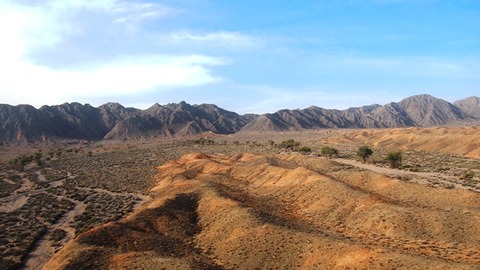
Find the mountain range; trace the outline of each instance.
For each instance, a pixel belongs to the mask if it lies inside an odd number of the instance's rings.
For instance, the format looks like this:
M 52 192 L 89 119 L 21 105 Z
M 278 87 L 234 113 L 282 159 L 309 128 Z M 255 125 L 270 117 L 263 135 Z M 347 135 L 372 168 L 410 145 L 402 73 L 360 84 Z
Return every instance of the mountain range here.
M 415 127 L 474 124 L 480 123 L 480 97 L 471 97 L 451 103 L 428 95 L 419 95 L 406 98 L 399 102 L 392 102 L 385 105 L 371 105 L 343 110 L 327 109 L 314 106 L 299 110 L 281 110 L 274 113 L 259 115 L 252 114 L 240 115 L 211 104 L 191 105 L 185 102 L 163 105 L 156 104 L 145 110 L 125 107 L 117 103 L 108 103 L 95 108 L 89 104 L 69 103 L 53 106 L 43 106 L 37 109 L 29 105 L 21 105 L 15 106 L 0 104 L 0 143 L 26 143 L 44 141 L 69 140 L 84 140 L 95 141 L 107 139 L 123 139 L 147 137 L 173 137 L 195 135 L 211 132 L 218 134 L 230 134 L 238 132 L 293 131 L 333 128 L 370 128 Z

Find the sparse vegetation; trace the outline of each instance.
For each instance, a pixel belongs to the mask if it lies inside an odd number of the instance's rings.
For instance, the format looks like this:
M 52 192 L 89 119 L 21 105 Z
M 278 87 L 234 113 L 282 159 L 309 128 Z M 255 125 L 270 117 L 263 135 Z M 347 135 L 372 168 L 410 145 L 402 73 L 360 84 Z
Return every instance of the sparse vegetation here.
M 87 206 L 83 213 L 75 217 L 73 225 L 76 235 L 80 234 L 93 227 L 99 225 L 112 221 L 116 221 L 133 210 L 133 207 L 137 201 L 136 198 L 130 195 L 111 195 L 107 193 L 94 193 L 89 196 L 83 201 Z
M 289 140 L 284 141 L 279 144 L 278 147 L 290 150 L 295 151 L 300 147 L 301 143 L 293 139 L 289 139 Z
M 325 146 L 321 148 L 321 154 L 330 159 L 334 157 L 332 156 L 338 155 L 339 151 L 335 148 L 329 146 Z
M 215 144 L 215 141 L 211 139 L 207 138 L 200 138 L 194 141 L 195 144 L 204 145 L 211 145 Z
M 0 165 L 0 199 L 6 212 L 0 212 L 0 253 L 3 265 L 18 265 L 22 257 L 42 235 L 51 234 L 50 241 L 52 245 L 63 245 L 69 236 L 64 235 L 65 230 L 49 231 L 54 223 L 80 203 L 85 204 L 84 210 L 77 213 L 71 225 L 79 233 L 99 224 L 120 219 L 130 212 L 139 200 L 136 194 L 145 194 L 154 184 L 153 175 L 157 173 L 156 167 L 166 161 L 178 158 L 184 154 L 193 152 L 234 154 L 245 152 L 264 153 L 281 153 L 287 150 L 303 153 L 320 153 L 330 158 L 341 152 L 343 158 L 358 159 L 358 151 L 363 144 L 350 142 L 321 141 L 316 136 L 288 139 L 291 134 L 285 134 L 274 138 L 283 143 L 277 144 L 271 138 L 247 137 L 220 137 L 220 141 L 224 140 L 228 143 L 215 143 L 191 141 L 169 141 L 142 146 L 122 144 L 84 146 L 80 149 L 76 146 L 56 146 L 51 149 L 33 150 L 29 153 L 22 152 L 13 154 Z M 414 172 L 432 172 L 441 175 L 434 181 L 423 181 L 426 185 L 448 189 L 467 188 L 476 191 L 480 190 L 480 182 L 478 178 L 480 167 L 478 160 L 459 155 L 413 150 L 389 152 L 391 148 L 380 147 L 372 149 L 373 153 L 365 159 L 377 166 L 391 166 L 390 154 L 397 152 L 409 159 L 400 158 L 397 167 Z M 339 165 L 324 173 L 340 173 L 346 168 Z M 276 162 L 279 167 L 289 168 L 293 165 L 286 161 Z M 331 156 L 323 151 L 323 144 L 335 150 Z M 403 181 L 416 181 L 415 177 L 397 177 Z M 268 219 L 275 219 L 268 215 L 261 213 Z M 284 224 L 281 219 L 277 224 Z M 299 157 L 305 159 L 311 157 Z
M 61 229 L 55 229 L 52 233 L 49 239 L 51 241 L 52 241 L 54 246 L 58 246 L 63 239 L 67 236 L 67 232 Z
M 386 160 L 390 162 L 390 167 L 393 168 L 399 168 L 401 164 L 403 157 L 403 155 L 401 151 L 395 151 L 388 153 L 386 157 Z
M 357 155 L 361 157 L 364 164 L 367 160 L 373 153 L 373 151 L 370 147 L 366 146 L 360 146 L 357 151 Z
M 312 151 L 310 147 L 306 146 L 301 146 L 303 147 L 300 147 L 298 151 L 303 154 L 310 154 Z
M 27 202 L 18 209 L 10 212 L 0 214 L 0 231 L 2 231 L 2 238 L 0 238 L 0 252 L 3 258 L 10 260 L 16 264 L 20 264 L 22 258 L 26 255 L 26 251 L 38 240 L 41 235 L 65 213 L 73 208 L 73 202 L 64 199 L 59 200 L 55 197 L 46 193 L 41 193 L 29 197 Z
M 463 173 L 460 177 L 460 179 L 467 180 L 471 180 L 475 177 L 475 173 L 473 171 L 469 170 L 469 171 Z

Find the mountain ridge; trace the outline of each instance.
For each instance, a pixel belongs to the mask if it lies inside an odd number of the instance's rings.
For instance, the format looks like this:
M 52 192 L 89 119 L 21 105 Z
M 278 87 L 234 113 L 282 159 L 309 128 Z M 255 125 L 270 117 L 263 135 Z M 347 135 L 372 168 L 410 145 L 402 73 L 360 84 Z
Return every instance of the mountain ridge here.
M 351 108 L 344 110 L 325 109 L 313 106 L 300 110 L 281 110 L 271 114 L 265 114 L 266 117 L 260 117 L 250 122 L 242 128 L 241 132 L 264 131 L 261 127 L 273 127 L 267 131 L 298 131 L 311 129 L 332 128 L 385 128 L 408 127 L 426 127 L 444 125 L 460 125 L 466 123 L 478 122 L 480 118 L 471 113 L 480 110 L 480 106 L 474 107 L 476 103 L 467 103 L 463 110 L 459 107 L 444 100 L 428 95 L 417 95 L 406 98 L 399 102 L 392 102 L 385 105 L 374 105 Z
M 0 143 L 26 143 L 62 140 L 86 140 L 91 141 L 132 139 L 146 137 L 171 137 L 194 136 L 209 132 L 220 134 L 232 134 L 238 132 L 289 131 L 336 128 L 354 128 L 428 127 L 433 126 L 470 124 L 480 124 L 480 97 L 471 97 L 451 103 L 428 95 L 416 95 L 404 99 L 399 102 L 393 102 L 383 105 L 376 104 L 359 107 L 354 107 L 343 110 L 329 109 L 313 106 L 303 109 L 290 110 L 286 109 L 260 115 L 252 114 L 241 115 L 221 108 L 213 104 L 190 105 L 184 101 L 162 105 L 156 103 L 144 110 L 128 107 L 112 102 L 96 107 L 75 102 L 51 106 L 43 106 L 37 109 L 29 105 L 13 105 L 0 104 Z

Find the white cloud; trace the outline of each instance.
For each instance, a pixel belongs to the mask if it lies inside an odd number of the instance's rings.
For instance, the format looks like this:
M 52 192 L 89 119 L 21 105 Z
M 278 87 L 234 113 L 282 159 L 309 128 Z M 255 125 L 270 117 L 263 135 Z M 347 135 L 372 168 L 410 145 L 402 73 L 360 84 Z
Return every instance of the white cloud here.
M 97 0 L 93 1 L 89 0 L 51 0 L 46 2 L 46 5 L 50 8 L 63 11 L 75 9 L 74 10 L 80 9 L 91 10 L 101 10 L 106 11 L 110 10 L 117 4 L 118 0 Z
M 213 45 L 218 45 L 236 47 L 247 47 L 256 46 L 262 43 L 260 40 L 254 37 L 236 32 L 230 32 L 224 31 L 214 32 L 202 34 L 194 34 L 187 31 L 171 33 L 168 38 L 169 41 L 178 42 L 188 42 L 207 43 Z
M 57 43 L 61 39 L 58 33 L 60 28 L 58 23 L 39 8 L 35 7 L 17 5 L 9 2 L 2 2 L 0 5 L 0 11 L 2 15 L 0 18 L 0 32 L 2 35 L 2 41 L 0 44 L 0 54 L 3 62 L 16 59 L 23 57 L 30 51 L 37 48 L 51 46 Z
M 0 45 L 0 55 L 2 59 L 25 57 L 30 52 L 40 49 L 51 48 L 60 43 L 69 34 L 88 31 L 88 29 L 81 29 L 82 24 L 81 20 L 88 20 L 88 14 L 92 15 L 91 12 L 100 12 L 101 14 L 92 14 L 105 20 L 122 25 L 128 30 L 136 29 L 142 21 L 157 19 L 180 11 L 158 4 L 138 2 L 134 3 L 125 1 L 109 0 L 52 0 L 29 4 L 21 4 L 13 0 L 0 0 L 0 31 L 2 38 Z
M 158 4 L 146 3 L 133 3 L 123 2 L 125 3 L 120 3 L 113 8 L 113 12 L 118 18 L 114 19 L 113 23 L 137 24 L 142 22 L 146 20 L 151 20 L 156 19 L 180 12 L 176 9 L 175 9 Z
M 0 103 L 20 104 L 26 103 L 38 106 L 46 104 L 56 104 L 68 101 L 85 100 L 94 100 L 99 97 L 127 96 L 162 89 L 193 86 L 212 83 L 223 79 L 213 73 L 210 67 L 229 64 L 226 59 L 201 55 L 164 55 L 160 54 L 146 55 L 125 55 L 106 62 L 92 62 L 80 65 L 71 62 L 68 70 L 50 67 L 31 58 L 32 51 L 47 48 L 55 48 L 72 31 L 72 27 L 66 19 L 71 14 L 85 10 L 100 12 L 107 12 L 115 18 L 125 18 L 124 23 L 138 23 L 143 20 L 165 15 L 169 11 L 156 4 L 135 4 L 110 0 L 100 1 L 74 0 L 57 0 L 44 2 L 40 5 L 20 5 L 12 1 L 0 1 L 0 31 L 3 40 L 0 44 Z
M 81 99 L 100 97 L 133 95 L 164 88 L 201 85 L 220 81 L 222 78 L 212 74 L 208 66 L 224 65 L 226 60 L 201 55 L 179 56 L 164 56 L 159 55 L 132 58 L 128 58 L 90 68 L 65 71 L 66 70 L 54 70 L 44 66 L 20 63 L 8 66 L 0 65 L 0 72 L 3 78 L 0 82 L 0 96 L 3 102 L 15 104 L 26 103 L 38 106 L 46 104 L 54 104 Z

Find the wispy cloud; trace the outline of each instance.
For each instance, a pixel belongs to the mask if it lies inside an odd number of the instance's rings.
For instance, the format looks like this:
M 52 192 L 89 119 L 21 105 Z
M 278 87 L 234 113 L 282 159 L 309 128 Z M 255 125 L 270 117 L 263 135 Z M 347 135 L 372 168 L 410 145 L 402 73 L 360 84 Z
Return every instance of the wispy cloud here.
M 112 9 L 119 2 L 116 0 L 98 0 L 94 1 L 84 0 L 48 0 L 43 3 L 50 9 L 61 10 L 63 11 L 68 10 L 74 11 L 79 9 L 92 10 L 98 10 L 107 11 Z
M 112 21 L 115 23 L 135 23 L 135 24 L 143 22 L 143 21 L 156 19 L 168 16 L 174 14 L 179 13 L 180 10 L 158 4 L 148 3 L 133 3 L 123 2 L 125 3 L 120 3 L 115 6 L 112 11 L 117 17 Z
M 168 41 L 179 42 L 186 42 L 207 43 L 211 45 L 216 45 L 236 47 L 245 47 L 258 46 L 263 42 L 259 39 L 252 36 L 243 34 L 236 32 L 230 32 L 224 31 L 205 33 L 201 34 L 197 34 L 186 31 L 171 33 L 168 37 Z

